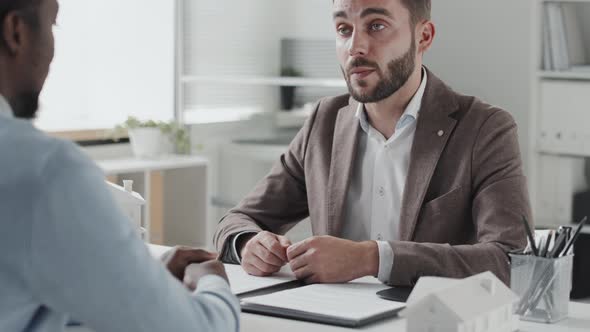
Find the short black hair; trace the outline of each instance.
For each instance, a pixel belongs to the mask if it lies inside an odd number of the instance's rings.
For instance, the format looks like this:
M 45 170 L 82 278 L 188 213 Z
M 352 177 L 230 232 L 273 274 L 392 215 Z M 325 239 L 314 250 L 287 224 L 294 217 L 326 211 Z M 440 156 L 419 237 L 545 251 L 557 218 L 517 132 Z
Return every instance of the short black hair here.
M 38 12 L 37 10 L 42 0 L 0 0 L 0 36 L 4 35 L 3 34 L 3 23 L 7 15 L 11 12 L 16 11 L 20 11 L 23 13 L 23 17 L 30 25 L 34 27 L 38 27 L 39 21 Z M 4 40 L 0 37 L 0 48 L 4 48 Z

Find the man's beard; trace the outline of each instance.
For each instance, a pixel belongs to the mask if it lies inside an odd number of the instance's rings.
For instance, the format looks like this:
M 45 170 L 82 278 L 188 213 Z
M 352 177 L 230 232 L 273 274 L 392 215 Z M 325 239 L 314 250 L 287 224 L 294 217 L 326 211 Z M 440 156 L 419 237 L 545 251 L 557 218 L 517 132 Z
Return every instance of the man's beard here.
M 10 103 L 15 117 L 23 119 L 35 119 L 36 115 L 39 105 L 39 98 L 40 92 L 30 91 L 21 93 L 10 99 Z
M 349 92 L 354 99 L 361 103 L 373 103 L 378 102 L 391 96 L 407 83 L 415 68 L 415 62 L 416 42 L 414 37 L 409 50 L 399 58 L 395 59 L 388 63 L 387 68 L 387 72 L 383 73 L 377 64 L 363 58 L 359 58 L 353 61 L 346 72 L 342 69 L 346 80 Z M 348 72 L 355 67 L 370 67 L 375 69 L 380 78 L 375 88 L 370 93 L 357 93 L 352 86 Z M 356 83 L 362 87 L 367 87 L 367 82 L 361 80 Z

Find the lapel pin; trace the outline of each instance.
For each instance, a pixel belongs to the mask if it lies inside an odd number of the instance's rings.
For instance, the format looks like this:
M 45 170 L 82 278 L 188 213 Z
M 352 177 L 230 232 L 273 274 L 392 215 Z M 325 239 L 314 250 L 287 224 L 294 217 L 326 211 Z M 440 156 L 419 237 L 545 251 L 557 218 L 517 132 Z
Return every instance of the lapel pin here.
M 438 136 L 441 137 L 444 135 L 444 131 L 443 130 L 439 130 L 438 132 Z

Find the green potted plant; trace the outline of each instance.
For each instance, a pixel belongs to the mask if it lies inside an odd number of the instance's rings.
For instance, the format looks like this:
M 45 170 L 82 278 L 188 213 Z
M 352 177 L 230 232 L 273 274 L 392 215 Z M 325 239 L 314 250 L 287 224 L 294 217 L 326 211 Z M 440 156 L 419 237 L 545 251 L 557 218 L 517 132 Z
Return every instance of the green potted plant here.
M 281 100 L 281 106 L 283 110 L 291 110 L 294 105 L 296 86 L 280 86 Z M 292 67 L 284 67 L 281 71 L 281 77 L 300 77 L 302 76 L 301 72 Z
M 113 138 L 117 140 L 128 134 L 134 155 L 139 158 L 153 158 L 172 153 L 185 154 L 190 153 L 190 139 L 187 130 L 174 122 L 166 122 L 149 120 L 145 121 L 141 121 L 135 117 L 130 116 L 124 123 L 115 127 L 112 134 Z

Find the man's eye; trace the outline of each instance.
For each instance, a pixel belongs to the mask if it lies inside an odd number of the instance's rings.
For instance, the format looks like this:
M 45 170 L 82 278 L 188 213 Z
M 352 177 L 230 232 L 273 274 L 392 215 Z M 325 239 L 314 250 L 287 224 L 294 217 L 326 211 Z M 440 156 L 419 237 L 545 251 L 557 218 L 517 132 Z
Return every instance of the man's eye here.
M 379 31 L 384 29 L 386 27 L 382 24 L 376 23 L 372 24 L 371 23 L 370 29 L 373 31 Z
M 337 31 L 339 35 L 349 35 L 351 32 L 350 28 L 346 27 L 341 27 L 337 29 Z

